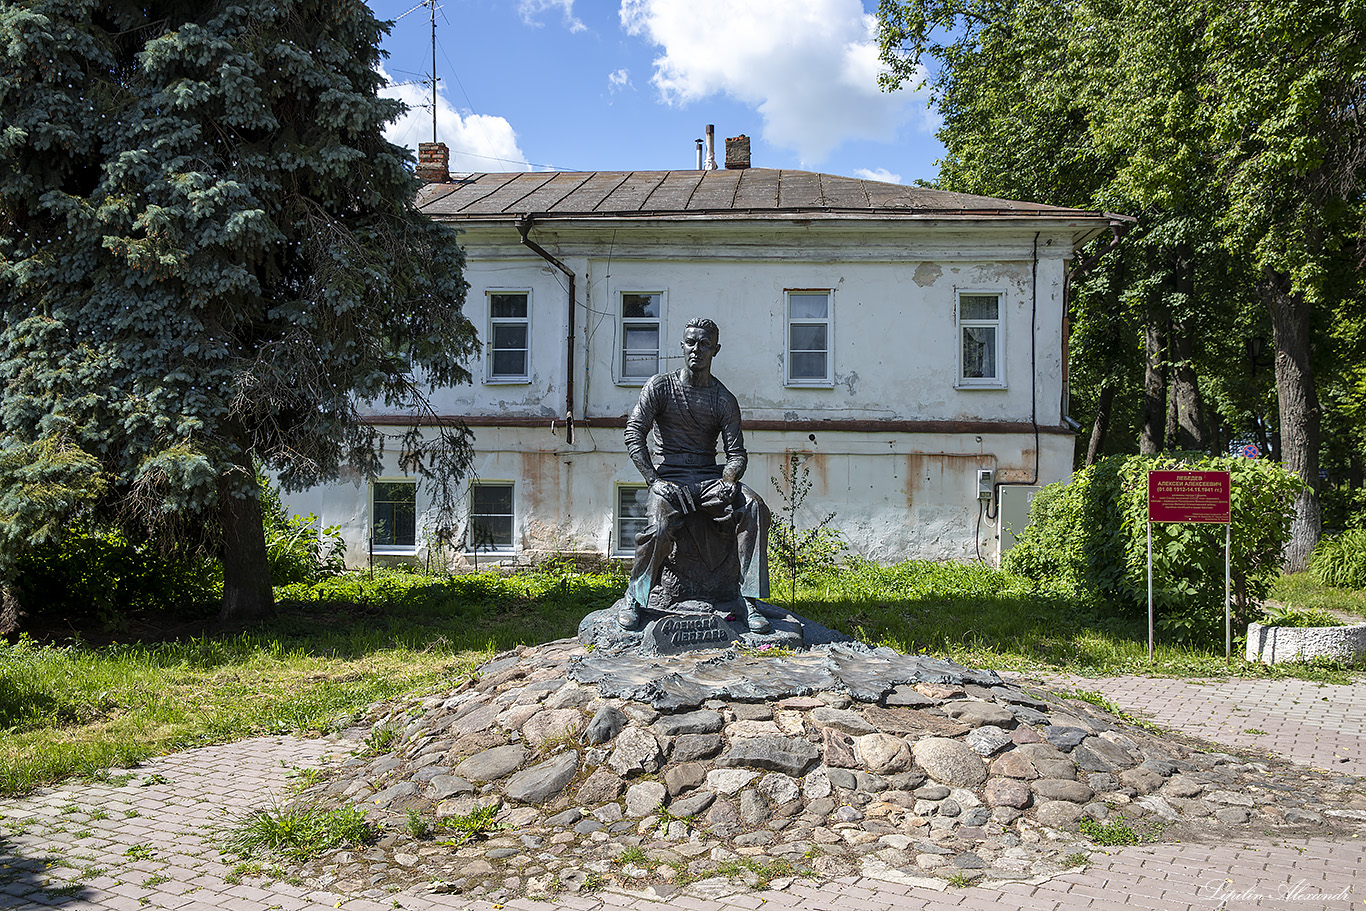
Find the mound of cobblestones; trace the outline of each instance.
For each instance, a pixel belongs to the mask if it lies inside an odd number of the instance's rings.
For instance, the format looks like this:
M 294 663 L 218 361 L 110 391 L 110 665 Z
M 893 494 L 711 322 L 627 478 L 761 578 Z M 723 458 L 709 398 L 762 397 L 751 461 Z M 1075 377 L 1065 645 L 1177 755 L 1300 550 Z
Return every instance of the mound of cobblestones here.
M 648 699 L 604 696 L 599 687 L 570 679 L 585 657 L 580 644 L 567 640 L 500 655 L 450 692 L 374 707 L 354 735 L 357 752 L 298 800 L 363 806 L 382 834 L 374 844 L 332 853 L 297 871 L 306 882 L 335 891 L 379 896 L 396 890 L 456 892 L 496 900 L 519 894 L 542 896 L 597 887 L 637 888 L 662 897 L 679 890 L 713 896 L 794 876 L 833 877 L 855 873 L 899 882 L 1044 879 L 1077 864 L 1097 839 L 1119 843 L 1136 836 L 1159 840 L 1201 839 L 1249 832 L 1322 833 L 1366 827 L 1366 794 L 1360 785 L 1273 760 L 1256 761 L 1202 749 L 1199 743 L 1130 723 L 1090 704 L 939 660 L 916 680 L 869 687 L 850 658 L 837 662 L 862 682 L 853 688 L 832 677 L 835 688 L 765 699 L 711 698 L 663 712 Z M 796 656 L 750 657 L 777 681 Z M 868 668 L 896 663 L 868 652 Z

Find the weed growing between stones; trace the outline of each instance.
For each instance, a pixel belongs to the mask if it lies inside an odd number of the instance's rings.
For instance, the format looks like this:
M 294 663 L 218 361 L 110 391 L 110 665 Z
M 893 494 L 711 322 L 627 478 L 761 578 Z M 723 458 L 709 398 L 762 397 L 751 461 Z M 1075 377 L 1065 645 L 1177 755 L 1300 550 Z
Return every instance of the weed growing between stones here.
M 564 750 L 576 748 L 579 744 L 577 731 L 573 729 L 564 729 L 557 733 L 548 736 L 541 740 L 536 750 L 540 756 L 546 757 Z
M 647 867 L 650 863 L 644 850 L 638 846 L 632 846 L 625 849 L 618 855 L 614 862 L 618 865 L 623 866 L 630 864 Z
M 976 878 L 964 872 L 958 872 L 947 878 L 947 882 L 949 886 L 957 888 L 965 888 L 972 885 L 975 882 Z
M 1078 690 L 1073 692 L 1058 692 L 1058 697 L 1064 699 L 1074 699 L 1094 705 L 1102 709 L 1129 724 L 1157 733 L 1165 733 L 1164 729 L 1143 718 L 1133 715 L 1123 710 L 1119 706 L 1097 691 Z
M 327 811 L 317 805 L 295 805 L 253 811 L 244 816 L 227 836 L 225 848 L 245 858 L 257 850 L 264 849 L 287 856 L 298 861 L 308 860 L 330 849 L 344 845 L 360 846 L 372 840 L 375 834 L 374 828 L 359 808 L 350 805 Z
M 326 775 L 323 769 L 315 767 L 302 768 L 296 766 L 288 775 L 292 778 L 291 787 L 296 794 L 307 790 L 325 779 Z
M 441 844 L 452 847 L 457 847 L 474 838 L 484 836 L 503 827 L 495 820 L 500 808 L 496 806 L 476 806 L 467 814 L 445 817 L 440 820 L 440 828 L 457 834 L 458 838 L 445 840 Z
M 404 831 L 415 839 L 426 839 L 431 833 L 431 826 L 416 809 L 409 809 L 404 827 Z
M 388 752 L 391 748 L 398 733 L 392 728 L 386 727 L 380 727 L 372 730 L 366 737 L 362 743 L 362 756 L 377 756 Z
M 740 878 L 750 887 L 757 890 L 767 888 L 773 879 L 780 877 L 795 876 L 802 872 L 786 860 L 778 859 L 768 862 L 761 862 L 745 857 L 719 862 L 713 874 L 730 878 Z
M 1067 855 L 1063 858 L 1062 865 L 1067 868 L 1074 868 L 1083 866 L 1088 862 L 1089 858 L 1087 854 L 1083 852 L 1075 852 Z
M 1088 818 L 1082 818 L 1079 822 L 1079 831 L 1095 844 L 1101 846 L 1123 846 L 1138 845 L 1140 837 L 1122 816 L 1116 816 L 1105 822 L 1097 822 Z

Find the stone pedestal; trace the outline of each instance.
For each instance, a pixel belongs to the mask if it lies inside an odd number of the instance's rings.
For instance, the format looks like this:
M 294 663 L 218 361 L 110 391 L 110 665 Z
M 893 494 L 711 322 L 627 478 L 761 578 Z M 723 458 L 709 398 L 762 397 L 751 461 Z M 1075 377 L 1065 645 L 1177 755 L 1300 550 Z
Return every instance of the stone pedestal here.
M 626 631 L 617 622 L 617 613 L 624 605 L 624 598 L 610 608 L 589 613 L 580 623 L 578 637 L 580 642 L 608 654 L 633 653 L 648 656 L 670 655 L 705 649 L 727 648 L 734 643 L 753 649 L 776 648 L 801 649 L 806 645 L 802 622 L 788 611 L 759 601 L 760 612 L 770 621 L 771 631 L 763 634 L 751 632 L 746 624 L 746 602 L 738 597 L 733 601 L 717 604 L 699 601 L 681 601 L 667 612 L 648 609 L 643 612 L 642 630 Z

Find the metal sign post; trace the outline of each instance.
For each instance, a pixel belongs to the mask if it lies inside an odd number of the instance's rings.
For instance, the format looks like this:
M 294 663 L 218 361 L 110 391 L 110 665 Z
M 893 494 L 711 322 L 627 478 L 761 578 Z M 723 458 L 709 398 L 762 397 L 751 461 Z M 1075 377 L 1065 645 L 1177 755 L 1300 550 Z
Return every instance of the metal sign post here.
M 1185 523 L 1222 524 L 1226 525 L 1225 548 L 1225 590 L 1226 662 L 1231 663 L 1231 612 L 1230 589 L 1231 567 L 1231 504 L 1230 473 L 1225 471 L 1166 470 L 1148 472 L 1148 623 L 1149 629 L 1148 654 L 1150 665 L 1153 660 L 1154 630 L 1152 535 L 1152 523 Z

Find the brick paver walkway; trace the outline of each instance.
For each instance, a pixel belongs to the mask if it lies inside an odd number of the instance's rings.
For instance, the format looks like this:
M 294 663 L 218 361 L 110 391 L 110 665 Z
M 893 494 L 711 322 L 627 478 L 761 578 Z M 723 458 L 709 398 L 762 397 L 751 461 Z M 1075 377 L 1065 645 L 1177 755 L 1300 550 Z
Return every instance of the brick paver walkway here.
M 265 807 L 288 790 L 291 769 L 315 766 L 343 747 L 335 742 L 272 736 L 190 751 L 145 762 L 129 779 L 98 783 L 71 782 L 22 800 L 0 801 L 0 909 L 37 908 L 190 911 L 376 911 L 444 909 L 492 911 L 493 906 L 454 895 L 393 895 L 381 900 L 351 898 L 278 881 L 263 889 L 231 881 L 233 857 L 219 855 L 219 834 L 232 819 L 251 808 Z M 1168 845 L 1095 851 L 1086 868 L 1038 884 L 1008 883 L 957 888 L 926 880 L 897 883 L 851 877 L 816 886 L 799 880 L 781 891 L 747 892 L 717 899 L 605 893 L 566 897 L 553 904 L 516 899 L 505 906 L 516 911 L 569 908 L 585 911 L 725 911 L 794 908 L 828 911 L 1019 909 L 1034 911 L 1128 908 L 1179 911 L 1187 909 L 1342 909 L 1366 907 L 1366 856 L 1361 837 Z M 1159 724 L 1227 744 L 1272 750 L 1309 765 L 1360 774 L 1366 728 L 1366 686 L 1322 686 L 1301 681 L 1190 681 L 1126 677 L 1051 681 L 1078 689 L 1098 691 L 1127 711 L 1147 715 Z
M 1150 718 L 1159 725 L 1226 745 L 1247 749 L 1274 751 L 1288 759 L 1319 769 L 1366 776 L 1366 680 L 1346 685 L 1316 683 L 1297 679 L 1257 680 L 1236 678 L 1210 679 L 1143 678 L 1131 676 L 1094 679 L 1060 676 L 1047 678 L 1051 685 L 1100 693 L 1128 712 Z

